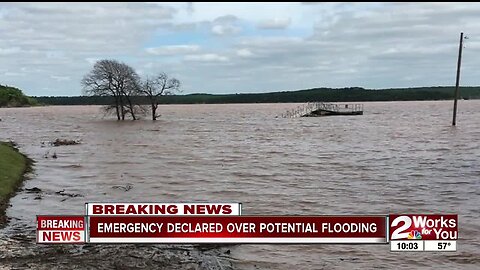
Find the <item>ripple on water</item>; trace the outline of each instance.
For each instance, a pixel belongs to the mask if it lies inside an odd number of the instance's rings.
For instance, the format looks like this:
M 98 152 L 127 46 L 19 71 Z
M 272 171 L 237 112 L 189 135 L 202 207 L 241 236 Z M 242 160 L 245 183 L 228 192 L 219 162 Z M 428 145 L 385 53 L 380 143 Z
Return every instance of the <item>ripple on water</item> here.
M 460 125 L 453 129 L 445 112 L 451 109 L 450 101 L 364 103 L 364 116 L 286 119 L 273 117 L 299 104 L 162 105 L 162 119 L 156 123 L 145 120 L 121 123 L 105 118 L 97 106 L 45 107 L 16 109 L 0 108 L 1 123 L 0 140 L 14 139 L 25 152 L 37 161 L 35 173 L 25 186 L 42 188 L 41 199 L 35 200 L 36 195 L 22 191 L 10 201 L 13 206 L 6 212 L 12 219 L 8 227 L 0 231 L 0 243 L 8 243 L 8 250 L 22 254 L 38 254 L 22 242 L 22 237 L 31 238 L 34 231 L 34 217 L 38 214 L 81 214 L 86 201 L 243 201 L 244 214 L 384 214 L 394 212 L 459 213 L 460 234 L 468 232 L 468 238 L 460 242 L 458 252 L 445 255 L 431 253 L 408 255 L 390 253 L 385 246 L 365 246 L 307 245 L 237 245 L 231 248 L 231 262 L 238 269 L 288 269 L 403 268 L 408 265 L 417 269 L 428 269 L 433 265 L 454 269 L 479 266 L 480 229 L 478 225 L 480 146 L 476 141 L 480 134 L 480 101 L 459 101 L 463 112 Z M 47 147 L 41 148 L 41 142 L 71 136 L 83 142 L 79 146 L 55 147 L 59 159 L 43 158 Z M 96 251 L 111 255 L 118 251 L 115 247 L 103 247 Z M 66 197 L 55 193 L 61 191 L 84 197 Z M 115 186 L 126 187 L 129 183 L 134 187 L 127 191 L 111 188 Z

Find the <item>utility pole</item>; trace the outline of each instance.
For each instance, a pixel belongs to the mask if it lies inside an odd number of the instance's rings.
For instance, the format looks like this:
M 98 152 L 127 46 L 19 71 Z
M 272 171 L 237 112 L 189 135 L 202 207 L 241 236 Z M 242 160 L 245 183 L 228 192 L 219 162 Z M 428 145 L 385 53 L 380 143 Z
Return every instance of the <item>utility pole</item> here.
M 456 83 L 455 91 L 454 96 L 454 101 L 453 116 L 452 125 L 455 126 L 456 124 L 457 104 L 457 102 L 459 94 L 459 84 L 460 76 L 461 60 L 462 56 L 463 40 L 464 39 L 463 32 L 461 32 L 460 37 L 459 50 L 457 66 Z

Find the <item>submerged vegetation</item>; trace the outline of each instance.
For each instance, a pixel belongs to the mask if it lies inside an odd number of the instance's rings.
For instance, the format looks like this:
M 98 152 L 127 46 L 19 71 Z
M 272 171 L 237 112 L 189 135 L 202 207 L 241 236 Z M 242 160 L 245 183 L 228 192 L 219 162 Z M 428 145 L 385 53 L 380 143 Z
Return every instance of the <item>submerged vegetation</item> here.
M 142 80 L 135 70 L 126 64 L 115 60 L 98 60 L 95 64 L 92 70 L 84 76 L 82 82 L 84 93 L 90 96 L 107 97 L 107 103 L 101 105 L 106 105 L 105 110 L 116 114 L 118 120 L 125 120 L 126 115 L 130 115 L 133 120 L 138 119 L 138 115 L 146 112 L 148 106 L 143 106 L 147 99 L 151 110 L 152 120 L 156 120 L 158 116 L 157 111 L 161 96 L 173 94 L 174 92 L 179 90 L 180 85 L 180 81 L 174 78 L 170 78 L 164 73 L 160 73 L 159 75 Z M 142 101 L 137 97 L 143 97 Z
M 51 145 L 55 146 L 70 145 L 75 145 L 80 144 L 80 142 L 75 140 L 63 139 L 58 139 L 58 137 L 55 141 L 51 142 Z
M 0 85 L 0 107 L 19 107 L 32 106 L 37 105 L 37 103 L 34 99 L 23 94 L 23 92 L 19 89 L 14 87 L 8 86 Z
M 446 100 L 453 99 L 454 87 L 430 87 L 408 88 L 384 89 L 366 89 L 358 87 L 350 88 L 317 88 L 304 90 L 276 92 L 252 94 L 226 94 L 222 95 L 206 94 L 172 95 L 168 95 L 160 97 L 157 102 L 160 104 L 200 104 L 237 103 L 270 103 L 293 102 L 306 102 L 313 101 L 336 102 L 367 101 L 400 101 L 423 100 Z M 83 96 L 61 97 L 49 96 L 51 97 L 35 97 L 40 102 L 51 105 L 107 105 L 112 103 L 112 97 L 106 96 Z M 476 99 L 480 98 L 480 87 L 461 87 L 460 92 L 461 97 L 467 99 Z M 150 104 L 150 100 L 145 96 L 137 96 L 132 99 L 141 104 Z

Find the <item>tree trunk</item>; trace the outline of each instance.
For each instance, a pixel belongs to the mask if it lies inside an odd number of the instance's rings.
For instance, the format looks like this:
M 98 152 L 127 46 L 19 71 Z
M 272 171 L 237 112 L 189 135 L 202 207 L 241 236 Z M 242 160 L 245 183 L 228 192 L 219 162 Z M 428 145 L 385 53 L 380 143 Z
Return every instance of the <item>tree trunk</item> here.
M 131 100 L 127 95 L 126 97 L 129 107 L 130 112 L 133 119 L 133 120 L 137 120 L 136 119 L 134 111 L 134 106 L 132 104 Z
M 118 97 L 116 96 L 114 96 L 115 102 L 115 106 L 117 118 L 117 120 L 120 120 L 120 115 L 119 106 Z
M 152 119 L 154 122 L 157 118 L 156 112 L 157 106 L 153 103 L 151 105 L 152 115 Z
M 133 108 L 130 109 L 130 110 L 133 120 L 137 120 L 134 113 Z
M 121 120 L 125 120 L 125 110 L 124 101 L 122 96 L 120 96 L 120 102 L 121 116 Z

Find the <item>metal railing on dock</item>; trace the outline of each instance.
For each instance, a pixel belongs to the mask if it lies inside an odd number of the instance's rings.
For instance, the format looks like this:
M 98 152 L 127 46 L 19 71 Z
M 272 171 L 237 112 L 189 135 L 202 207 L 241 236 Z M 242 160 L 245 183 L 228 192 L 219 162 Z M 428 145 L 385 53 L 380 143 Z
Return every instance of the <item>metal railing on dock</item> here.
M 320 102 L 309 102 L 286 112 L 281 115 L 281 117 L 286 118 L 290 118 L 307 116 L 313 112 L 319 111 L 323 111 L 328 113 L 337 114 L 358 114 L 363 113 L 363 104 L 339 104 Z

